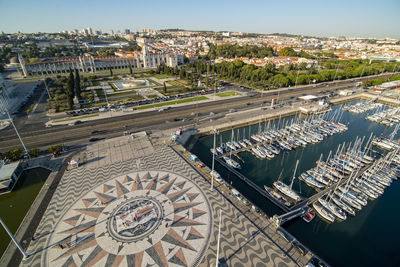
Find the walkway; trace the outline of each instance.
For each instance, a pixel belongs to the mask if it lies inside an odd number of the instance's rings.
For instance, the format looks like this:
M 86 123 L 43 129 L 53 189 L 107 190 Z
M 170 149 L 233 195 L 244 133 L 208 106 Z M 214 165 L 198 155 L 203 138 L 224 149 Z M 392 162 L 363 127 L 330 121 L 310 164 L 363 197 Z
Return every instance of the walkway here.
M 215 189 L 211 191 L 209 182 L 202 176 L 210 170 L 195 169 L 172 149 L 164 146 L 155 146 L 153 151 L 148 150 L 138 157 L 134 154 L 129 158 L 112 157 L 104 161 L 104 165 L 87 165 L 67 171 L 62 178 L 36 231 L 35 238 L 30 245 L 27 252 L 33 255 L 21 264 L 24 266 L 32 266 L 36 265 L 47 266 L 62 262 L 80 265 L 87 263 L 95 263 L 102 265 L 120 260 L 121 266 L 131 262 L 142 262 L 142 267 L 147 264 L 166 265 L 172 263 L 185 265 L 190 262 L 194 265 L 209 266 L 215 264 L 219 209 L 222 210 L 221 245 L 220 258 L 230 266 L 255 266 L 259 264 L 275 266 L 304 266 L 311 255 L 303 256 L 278 234 L 273 229 L 271 222 L 253 211 L 248 207 L 232 198 L 226 186 L 215 183 Z M 131 199 L 132 190 L 140 184 L 134 182 L 139 178 L 144 188 L 162 192 L 173 190 L 169 197 L 180 189 L 187 192 L 170 203 L 161 201 L 155 194 L 150 206 L 167 205 L 164 210 L 173 209 L 175 214 L 171 221 L 158 225 L 151 239 L 146 238 L 141 242 L 149 242 L 153 245 L 130 257 L 124 251 L 125 246 L 131 246 L 133 241 L 117 232 L 109 233 L 102 238 L 100 223 L 93 228 L 96 234 L 92 239 L 90 229 L 84 226 L 106 214 L 122 207 L 118 202 Z M 113 245 L 105 239 L 108 235 L 128 240 L 124 246 Z M 116 155 L 123 151 L 124 146 L 108 144 L 108 148 Z M 45 248 L 63 239 L 66 236 L 65 243 L 58 243 L 72 247 L 61 249 L 61 247 Z M 69 235 L 78 228 L 85 231 L 68 241 Z M 207 201 L 201 197 L 201 191 L 207 196 L 211 213 L 207 213 Z M 157 235 L 165 243 L 160 247 L 172 249 L 161 252 Z M 179 229 L 169 228 L 175 223 L 187 225 Z M 195 255 L 203 255 L 200 248 L 204 248 L 204 256 L 197 258 L 202 261 L 197 263 Z M 168 219 L 171 214 L 167 212 L 159 218 Z M 207 218 L 206 214 L 210 214 L 211 223 L 204 223 Z M 206 226 L 211 227 L 208 242 Z M 182 217 L 186 212 L 189 208 L 188 218 Z M 170 180 L 166 180 L 165 173 L 169 173 Z M 86 250 L 79 249 L 85 242 Z M 85 151 L 80 155 L 75 157 L 81 157 L 89 151 Z M 194 188 L 198 188 L 199 193 L 194 192 Z M 195 242 L 203 244 L 196 247 Z M 97 148 L 102 149 L 100 143 Z M 91 149 L 92 154 L 97 152 Z M 95 241 L 99 245 L 93 245 Z M 58 257 L 65 254 L 62 258 Z

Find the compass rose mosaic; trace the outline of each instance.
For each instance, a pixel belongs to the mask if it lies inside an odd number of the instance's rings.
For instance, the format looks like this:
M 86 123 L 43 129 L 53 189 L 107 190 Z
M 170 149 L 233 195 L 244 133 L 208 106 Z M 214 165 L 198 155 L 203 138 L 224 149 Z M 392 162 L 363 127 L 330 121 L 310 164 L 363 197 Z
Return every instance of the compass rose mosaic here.
M 212 219 L 210 205 L 204 193 L 195 183 L 184 177 L 176 174 L 163 171 L 152 171 L 148 172 L 135 172 L 112 179 L 92 189 L 85 195 L 74 203 L 57 224 L 48 244 L 48 248 L 44 260 L 44 264 L 50 266 L 189 266 L 195 266 L 199 264 L 209 244 L 212 225 Z

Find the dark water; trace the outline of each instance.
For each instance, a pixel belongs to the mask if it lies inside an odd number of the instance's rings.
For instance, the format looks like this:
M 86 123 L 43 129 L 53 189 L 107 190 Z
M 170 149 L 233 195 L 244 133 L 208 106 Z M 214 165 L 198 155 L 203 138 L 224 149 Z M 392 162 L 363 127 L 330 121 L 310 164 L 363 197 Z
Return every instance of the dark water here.
M 41 168 L 28 170 L 23 172 L 19 180 L 11 193 L 0 195 L 0 216 L 12 233 L 15 233 L 26 214 L 41 188 L 51 171 Z M 0 226 L 0 254 L 1 256 L 11 240 L 4 229 Z
M 386 189 L 384 194 L 375 200 L 369 202 L 367 206 L 357 213 L 355 217 L 348 216 L 347 221 L 329 224 L 316 217 L 309 225 L 299 218 L 283 226 L 298 239 L 330 264 L 334 266 L 395 266 L 400 264 L 399 240 L 400 236 L 400 181 L 395 181 L 391 187 Z M 245 162 L 242 166 L 241 172 L 261 187 L 265 184 L 269 186 L 282 174 L 281 180 L 289 185 L 293 174 L 297 158 L 299 162 L 296 176 L 313 167 L 322 153 L 325 160 L 331 150 L 335 152 L 339 144 L 353 142 L 358 137 L 365 136 L 365 143 L 368 139 L 372 131 L 375 135 L 389 135 L 394 129 L 364 119 L 367 113 L 357 115 L 345 111 L 341 119 L 342 123 L 349 123 L 348 131 L 328 137 L 318 144 L 309 144 L 304 148 L 300 147 L 293 151 L 285 152 L 281 151 L 280 155 L 271 160 L 263 159 L 258 159 L 248 152 L 238 154 Z M 282 213 L 282 211 L 238 179 L 223 167 L 216 163 L 215 168 L 222 176 L 250 200 L 265 211 L 269 216 Z M 212 156 L 209 149 L 212 147 L 213 137 L 209 136 L 196 143 L 192 150 L 204 163 L 211 167 Z M 249 137 L 249 132 L 254 133 L 263 128 L 264 124 L 234 130 L 234 136 Z M 316 192 L 296 178 L 293 187 L 304 196 L 309 196 Z M 218 146 L 221 139 L 225 142 L 231 139 L 232 131 L 220 133 L 216 138 Z M 280 126 L 287 120 L 291 122 L 292 118 L 288 118 L 279 122 Z

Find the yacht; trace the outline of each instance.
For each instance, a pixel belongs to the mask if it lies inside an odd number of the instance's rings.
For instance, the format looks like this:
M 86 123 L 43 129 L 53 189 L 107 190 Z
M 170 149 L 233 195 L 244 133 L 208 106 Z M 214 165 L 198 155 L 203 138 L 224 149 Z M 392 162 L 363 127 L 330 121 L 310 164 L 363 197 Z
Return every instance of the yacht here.
M 280 192 L 286 196 L 296 201 L 298 201 L 302 198 L 300 196 L 287 185 L 280 181 L 277 181 L 273 183 L 273 186 Z
M 326 220 L 330 222 L 334 222 L 335 220 L 335 219 L 334 215 L 333 215 L 323 207 L 322 206 L 319 202 L 314 202 L 313 205 L 314 208 L 321 217 Z
M 228 157 L 224 156 L 223 158 L 227 164 L 229 166 L 236 169 L 240 169 L 241 167 L 241 165 L 239 163 L 232 159 Z
M 315 187 L 319 189 L 323 189 L 324 187 L 324 185 L 317 181 L 316 181 L 314 177 L 306 173 L 302 173 L 299 178 L 300 180 L 304 181 L 307 185 Z
M 241 146 L 245 148 L 246 146 L 247 148 L 247 143 L 243 140 L 241 140 L 237 142 L 241 145 Z
M 353 216 L 355 216 L 355 211 L 348 205 L 343 201 L 340 200 L 337 195 L 333 195 L 332 198 L 331 198 L 334 203 L 343 210 L 347 212 L 349 214 Z
M 333 214 L 340 219 L 345 220 L 346 220 L 347 217 L 345 212 L 336 205 L 333 203 L 322 198 L 319 198 L 318 200 L 323 207 L 328 210 Z

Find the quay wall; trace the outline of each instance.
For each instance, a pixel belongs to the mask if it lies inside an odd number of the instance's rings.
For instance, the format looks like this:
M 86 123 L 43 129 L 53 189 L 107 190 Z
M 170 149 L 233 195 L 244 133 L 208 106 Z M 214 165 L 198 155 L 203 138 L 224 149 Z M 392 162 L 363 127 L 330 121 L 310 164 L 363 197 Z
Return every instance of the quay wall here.
M 41 167 L 51 171 L 45 182 L 19 226 L 14 236 L 20 243 L 22 247 L 26 250 L 28 247 L 36 229 L 51 198 L 54 193 L 61 178 L 68 165 L 68 163 L 75 154 L 80 151 L 75 151 L 64 157 L 52 159 L 51 156 L 47 156 L 33 159 L 22 162 L 22 167 L 26 170 Z M 12 241 L 10 241 L 6 249 L 0 259 L 0 266 L 18 266 L 23 259 L 22 255 Z

